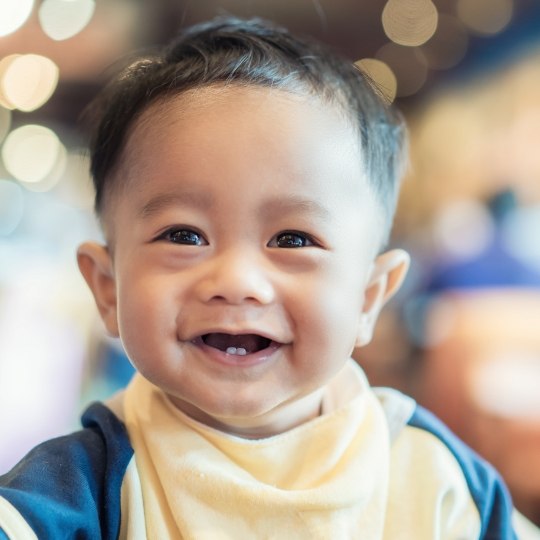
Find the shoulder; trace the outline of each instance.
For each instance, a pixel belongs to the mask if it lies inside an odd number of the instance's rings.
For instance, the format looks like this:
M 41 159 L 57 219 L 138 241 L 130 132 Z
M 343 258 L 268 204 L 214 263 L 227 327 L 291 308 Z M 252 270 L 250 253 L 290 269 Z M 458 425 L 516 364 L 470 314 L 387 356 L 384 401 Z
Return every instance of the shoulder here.
M 504 482 L 494 468 L 471 449 L 455 435 L 438 419 L 423 407 L 416 405 L 400 436 L 396 438 L 393 450 L 394 459 L 397 466 L 407 469 L 414 475 L 408 478 L 418 486 L 417 497 L 425 500 L 429 498 L 438 504 L 437 511 L 443 522 L 441 527 L 457 531 L 477 531 L 473 537 L 484 539 L 499 539 L 510 540 L 516 538 L 512 523 L 513 507 L 512 501 Z
M 397 391 L 386 388 L 373 388 L 384 411 L 392 440 L 389 491 L 389 504 L 395 508 L 392 515 L 400 525 L 412 529 L 426 529 L 426 538 L 472 538 L 513 540 L 516 536 L 512 528 L 513 504 L 505 484 L 495 469 L 458 438 L 437 418 L 410 398 Z
M 117 538 L 120 521 L 120 492 L 123 476 L 133 453 L 124 424 L 106 407 L 96 403 L 88 408 L 82 418 L 83 429 L 72 434 L 45 442 L 35 448 L 7 474 L 0 477 L 0 539 L 2 529 L 8 537 L 29 538 L 33 536 L 10 535 L 9 531 L 23 531 L 29 528 L 40 540 L 64 537 L 91 538 Z
M 468 487 L 479 511 L 481 519 L 483 533 L 486 538 L 513 538 L 511 518 L 513 505 L 507 489 L 500 476 L 494 468 L 467 446 L 458 438 L 440 421 L 433 414 L 418 405 L 409 422 L 409 426 L 425 432 L 438 440 L 450 452 L 462 471 Z

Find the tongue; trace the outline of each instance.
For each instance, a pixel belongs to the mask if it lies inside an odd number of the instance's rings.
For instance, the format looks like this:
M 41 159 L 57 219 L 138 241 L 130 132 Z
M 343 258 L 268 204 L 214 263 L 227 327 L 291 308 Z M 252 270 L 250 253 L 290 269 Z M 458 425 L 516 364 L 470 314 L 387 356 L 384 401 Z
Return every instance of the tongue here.
M 265 348 L 270 344 L 270 340 L 259 335 L 251 334 L 234 335 L 222 333 L 211 333 L 202 336 L 204 343 L 209 346 L 224 351 L 231 347 L 238 348 L 243 348 L 248 354 Z

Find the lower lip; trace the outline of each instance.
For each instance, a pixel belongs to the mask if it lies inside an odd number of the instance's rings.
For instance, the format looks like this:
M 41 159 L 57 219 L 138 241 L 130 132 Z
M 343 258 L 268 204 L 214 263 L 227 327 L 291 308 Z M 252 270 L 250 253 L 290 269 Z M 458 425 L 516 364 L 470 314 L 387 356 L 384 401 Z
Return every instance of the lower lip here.
M 268 347 L 257 352 L 244 355 L 229 354 L 225 352 L 205 344 L 201 338 L 198 338 L 192 341 L 195 346 L 203 351 L 207 357 L 220 364 L 232 367 L 240 367 L 244 368 L 259 365 L 267 362 L 282 345 L 279 343 L 272 341 Z

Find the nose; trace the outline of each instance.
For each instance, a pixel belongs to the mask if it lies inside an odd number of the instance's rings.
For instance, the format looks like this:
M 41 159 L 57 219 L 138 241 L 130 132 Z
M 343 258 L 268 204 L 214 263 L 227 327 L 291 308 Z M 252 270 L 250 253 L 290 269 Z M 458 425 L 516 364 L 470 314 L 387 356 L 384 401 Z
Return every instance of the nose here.
M 239 249 L 233 249 L 223 253 L 207 262 L 208 266 L 202 273 L 198 289 L 199 297 L 203 302 L 218 301 L 233 305 L 238 305 L 244 303 L 257 303 L 263 305 L 272 303 L 275 297 L 275 291 L 270 276 L 271 272 L 268 263 L 258 254 L 252 254 L 246 253 Z

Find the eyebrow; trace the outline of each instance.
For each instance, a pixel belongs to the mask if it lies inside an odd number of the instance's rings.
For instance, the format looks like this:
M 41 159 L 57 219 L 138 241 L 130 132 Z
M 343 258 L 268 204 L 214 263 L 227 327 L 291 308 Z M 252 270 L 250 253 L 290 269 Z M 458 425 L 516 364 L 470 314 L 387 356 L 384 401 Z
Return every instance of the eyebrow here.
M 148 219 L 168 208 L 176 206 L 185 206 L 202 210 L 210 208 L 213 203 L 212 199 L 209 194 L 196 192 L 184 191 L 183 192 L 167 193 L 155 196 L 148 201 L 139 209 L 138 214 L 142 219 Z
M 282 216 L 296 215 L 309 216 L 320 219 L 324 221 L 328 221 L 330 217 L 330 212 L 323 206 L 317 202 L 312 200 L 297 196 L 290 196 L 286 198 L 279 198 L 271 199 L 263 204 L 260 210 L 260 214 L 263 219 L 270 221 L 274 220 Z M 214 202 L 210 194 L 188 191 L 168 193 L 155 196 L 148 201 L 139 209 L 138 214 L 142 219 L 148 219 L 169 208 L 176 206 L 185 206 L 202 210 L 206 210 L 212 207 Z

